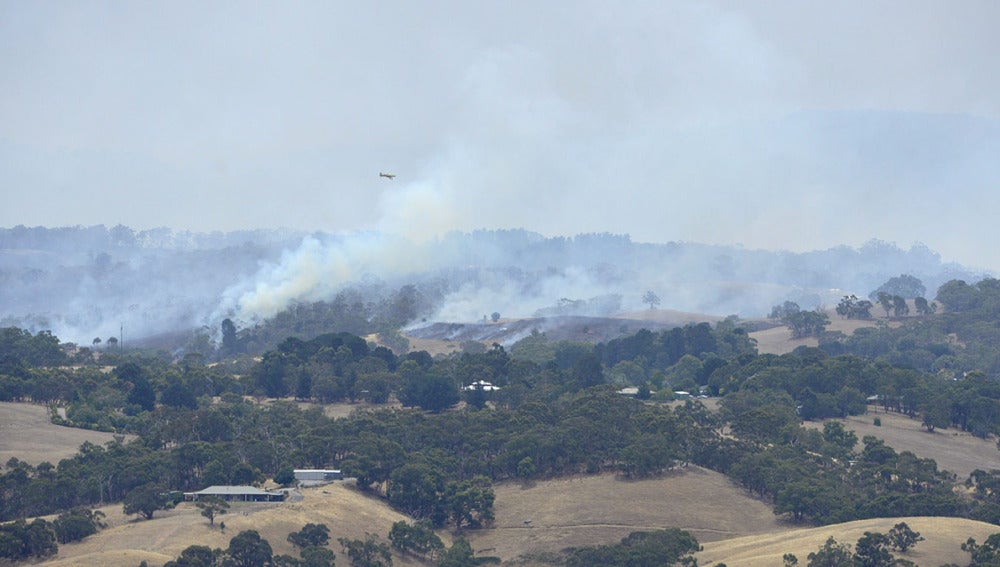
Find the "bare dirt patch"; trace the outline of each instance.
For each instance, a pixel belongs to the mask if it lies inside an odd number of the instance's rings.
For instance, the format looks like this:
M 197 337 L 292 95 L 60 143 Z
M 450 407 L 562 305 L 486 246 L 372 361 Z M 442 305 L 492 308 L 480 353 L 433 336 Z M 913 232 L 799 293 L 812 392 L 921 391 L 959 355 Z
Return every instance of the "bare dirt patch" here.
M 10 458 L 15 457 L 34 466 L 44 461 L 56 464 L 62 459 L 71 457 L 77 453 L 80 446 L 87 441 L 98 445 L 102 445 L 115 439 L 113 434 L 55 425 L 49 421 L 49 412 L 46 406 L 24 403 L 0 402 L 0 463 L 6 463 Z
M 884 440 L 886 444 L 899 452 L 909 451 L 922 458 L 931 458 L 937 462 L 939 470 L 947 470 L 956 474 L 959 481 L 965 480 L 974 469 L 1000 469 L 1000 456 L 995 439 L 980 439 L 966 432 L 950 429 L 936 429 L 933 433 L 929 433 L 922 427 L 920 419 L 911 419 L 902 414 L 881 412 L 875 413 L 870 411 L 868 414 L 836 420 L 844 424 L 845 429 L 853 430 L 860 440 L 866 435 L 871 435 Z M 821 428 L 823 422 L 805 422 L 804 426 Z M 874 420 L 877 416 L 883 425 L 875 427 Z
M 526 488 L 516 483 L 503 483 L 496 486 L 495 523 L 490 529 L 468 531 L 466 535 L 478 553 L 511 560 L 523 555 L 559 551 L 567 547 L 615 543 L 632 532 L 677 527 L 687 530 L 703 542 L 787 529 L 766 504 L 752 498 L 721 474 L 694 466 L 688 466 L 654 479 L 638 481 L 621 481 L 613 475 L 585 476 L 542 481 Z
M 815 528 L 804 528 L 763 535 L 757 535 L 704 543 L 704 548 L 696 557 L 700 565 L 714 565 L 722 562 L 732 567 L 772 567 L 783 564 L 782 556 L 786 553 L 792 553 L 798 558 L 800 566 L 804 564 L 809 553 L 817 551 L 830 536 L 834 537 L 838 543 L 853 545 L 866 531 L 886 533 L 897 523 L 904 522 L 926 539 L 905 554 L 895 553 L 896 557 L 903 558 L 924 567 L 948 564 L 967 564 L 971 556 L 961 550 L 961 544 L 971 537 L 981 543 L 990 535 L 1000 531 L 1000 527 L 991 524 L 958 518 L 924 517 L 871 519 Z

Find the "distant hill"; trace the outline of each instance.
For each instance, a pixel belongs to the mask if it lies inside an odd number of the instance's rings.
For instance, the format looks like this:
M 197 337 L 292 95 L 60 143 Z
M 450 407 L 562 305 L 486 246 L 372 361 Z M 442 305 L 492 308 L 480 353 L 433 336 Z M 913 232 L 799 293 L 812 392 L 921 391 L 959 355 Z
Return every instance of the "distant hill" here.
M 127 345 L 145 337 L 177 337 L 181 344 L 156 344 L 168 350 L 186 349 L 192 331 L 199 330 L 217 342 L 219 325 L 227 316 L 242 330 L 283 320 L 267 337 L 341 331 L 365 334 L 381 329 L 359 328 L 359 324 L 476 323 L 495 312 L 505 319 L 565 317 L 614 317 L 621 313 L 642 314 L 646 292 L 655 292 L 663 312 L 703 313 L 716 318 L 735 314 L 745 319 L 765 316 L 774 304 L 793 300 L 804 309 L 834 305 L 845 294 L 866 295 L 890 278 L 906 273 L 922 280 L 931 298 L 939 285 L 954 278 L 977 281 L 987 274 L 944 261 L 926 246 L 916 244 L 907 249 L 875 239 L 856 249 L 847 246 L 801 253 L 680 242 L 634 243 L 628 235 L 592 234 L 549 238 L 524 230 L 488 230 L 450 234 L 434 242 L 414 243 L 386 235 L 313 233 L 257 230 L 232 233 L 193 233 L 159 229 L 139 232 L 124 226 L 0 228 L 0 279 L 6 292 L 0 297 L 0 325 L 17 326 L 33 331 L 51 330 L 60 337 L 89 347 L 93 339 L 123 335 Z M 298 306 L 343 300 L 353 309 L 351 321 L 310 321 L 297 331 Z M 412 291 L 400 304 L 401 289 Z

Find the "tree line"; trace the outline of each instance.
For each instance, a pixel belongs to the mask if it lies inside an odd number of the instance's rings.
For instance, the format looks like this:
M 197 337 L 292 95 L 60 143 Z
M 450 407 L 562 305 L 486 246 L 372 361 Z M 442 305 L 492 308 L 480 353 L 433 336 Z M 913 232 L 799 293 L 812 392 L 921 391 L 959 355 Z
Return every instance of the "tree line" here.
M 736 319 L 715 325 L 692 325 L 658 333 L 646 331 L 597 345 L 549 341 L 539 332 L 507 351 L 498 345 L 485 351 L 434 358 L 424 352 L 400 356 L 344 332 L 307 340 L 289 339 L 238 374 L 221 365 L 209 367 L 195 354 L 176 362 L 159 357 L 123 355 L 112 372 L 24 364 L 20 376 L 3 376 L 0 381 L 33 384 L 38 378 L 57 377 L 54 399 L 68 401 L 67 420 L 139 435 L 137 442 L 82 446 L 78 454 L 55 465 L 9 461 L 0 476 L 0 519 L 28 517 L 84 506 L 123 501 L 136 490 L 195 490 L 210 484 L 255 484 L 267 478 L 286 477 L 292 468 L 340 466 L 366 489 L 416 518 L 461 529 L 487 524 L 492 516 L 492 482 L 613 471 L 627 477 L 651 476 L 688 461 L 725 473 L 796 520 L 826 523 L 899 512 L 989 517 L 992 491 L 981 489 L 962 499 L 951 491 L 955 481 L 931 463 L 866 439 L 858 451 L 858 441 L 834 430 L 819 432 L 801 427 L 801 420 L 862 413 L 869 401 L 924 419 L 927 427 L 960 427 L 985 435 L 995 431 L 1000 387 L 985 375 L 972 373 L 958 380 L 854 356 L 804 348 L 785 356 L 758 355 Z M 620 386 L 638 383 L 667 391 L 688 384 L 722 398 L 722 412 L 713 415 L 696 401 L 674 408 L 618 394 Z M 260 405 L 252 399 L 281 395 L 316 401 L 363 399 L 374 402 L 397 399 L 410 409 L 362 412 L 340 420 L 325 417 L 320 409 L 301 409 L 289 400 Z M 463 385 L 483 379 L 501 387 L 498 391 L 462 390 Z

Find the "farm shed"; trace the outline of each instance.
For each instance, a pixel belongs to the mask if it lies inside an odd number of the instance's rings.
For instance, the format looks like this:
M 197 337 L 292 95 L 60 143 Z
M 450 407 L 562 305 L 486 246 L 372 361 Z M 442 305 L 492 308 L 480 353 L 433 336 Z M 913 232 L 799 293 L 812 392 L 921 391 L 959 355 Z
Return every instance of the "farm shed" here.
M 192 501 L 196 501 L 203 497 L 214 496 L 229 501 L 268 502 L 283 501 L 285 497 L 285 493 L 280 491 L 267 491 L 251 486 L 211 486 L 200 491 L 184 493 L 185 500 Z
M 294 476 L 297 481 L 331 481 L 344 479 L 341 470 L 333 469 L 294 469 Z

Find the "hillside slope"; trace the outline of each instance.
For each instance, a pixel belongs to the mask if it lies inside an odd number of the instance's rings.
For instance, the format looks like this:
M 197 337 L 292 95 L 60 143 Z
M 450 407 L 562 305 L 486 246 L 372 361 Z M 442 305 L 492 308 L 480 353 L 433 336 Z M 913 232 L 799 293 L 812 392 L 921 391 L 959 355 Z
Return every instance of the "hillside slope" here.
M 202 545 L 214 548 L 227 548 L 230 539 L 245 530 L 257 530 L 270 544 L 276 554 L 299 555 L 286 540 L 288 534 L 299 530 L 307 523 L 324 523 L 330 528 L 331 536 L 330 548 L 338 553 L 337 565 L 348 565 L 350 560 L 341 554 L 337 538 L 363 539 L 366 533 L 374 533 L 385 539 L 393 522 L 407 518 L 388 507 L 383 501 L 363 494 L 346 483 L 336 483 L 302 490 L 302 500 L 279 503 L 234 503 L 228 514 L 216 517 L 216 527 L 211 527 L 193 503 L 182 503 L 174 510 L 156 512 L 152 520 L 145 521 L 123 516 L 120 505 L 103 508 L 108 517 L 109 528 L 80 542 L 59 546 L 59 555 L 39 564 L 49 566 L 72 567 L 134 567 L 144 560 L 152 567 L 158 566 L 175 558 L 189 545 Z M 419 565 L 414 560 L 403 557 L 393 557 L 394 565 Z M 225 533 L 218 528 L 220 521 L 225 523 Z
M 491 528 L 464 532 L 478 553 L 513 560 L 525 554 L 559 551 L 567 547 L 616 542 L 632 531 L 660 529 L 674 526 L 689 530 L 703 541 L 786 530 L 766 504 L 752 499 L 722 475 L 692 465 L 659 478 L 632 482 L 618 481 L 614 475 L 585 476 L 541 481 L 525 488 L 515 482 L 496 485 L 496 520 Z M 60 546 L 59 555 L 41 564 L 60 567 L 100 565 L 107 567 L 133 567 L 144 560 L 154 567 L 178 556 L 189 544 L 226 548 L 230 539 L 242 530 L 255 529 L 270 542 L 275 554 L 297 554 L 286 541 L 287 534 L 309 523 L 324 523 L 331 529 L 331 549 L 339 552 L 338 537 L 363 538 L 367 532 L 385 538 L 393 522 L 407 518 L 389 508 L 383 501 L 358 492 L 350 483 L 337 483 L 303 490 L 301 500 L 274 504 L 234 504 L 231 512 L 216 519 L 226 524 L 225 532 L 211 527 L 191 503 L 182 503 L 175 510 L 157 512 L 150 522 L 123 517 L 120 505 L 104 508 L 111 527 L 81 542 Z M 418 564 L 412 557 L 393 556 L 394 565 Z M 441 531 L 442 539 L 450 540 L 450 533 Z M 338 564 L 349 562 L 346 557 L 338 556 Z
M 638 481 L 622 481 L 611 475 L 582 476 L 542 481 L 527 487 L 514 483 L 503 483 L 496 486 L 495 522 L 492 528 L 467 532 L 475 550 L 509 560 L 520 556 L 559 551 L 565 548 L 617 542 L 631 532 L 676 527 L 688 530 L 701 541 L 712 541 L 752 534 L 779 532 L 787 529 L 772 512 L 770 506 L 747 496 L 745 492 L 720 473 L 689 465 L 658 478 Z
M 56 465 L 61 459 L 71 457 L 77 453 L 80 445 L 88 441 L 97 445 L 102 445 L 113 440 L 115 436 L 111 433 L 101 432 L 55 425 L 50 422 L 48 408 L 43 405 L 13 402 L 0 402 L 0 463 L 5 463 L 12 457 L 33 465 L 46 461 Z
M 971 537 L 982 543 L 989 535 L 1000 531 L 1000 526 L 965 519 L 932 517 L 905 517 L 872 519 L 814 528 L 805 528 L 762 535 L 756 535 L 704 543 L 703 550 L 696 555 L 699 565 L 715 565 L 723 562 L 729 567 L 771 567 L 783 565 L 782 557 L 786 553 L 793 553 L 803 566 L 809 553 L 817 551 L 830 536 L 834 537 L 838 543 L 853 545 L 866 531 L 886 533 L 897 523 L 904 522 L 926 539 L 904 554 L 894 554 L 923 567 L 934 567 L 950 563 L 962 565 L 968 564 L 969 555 L 961 550 L 960 545 Z

